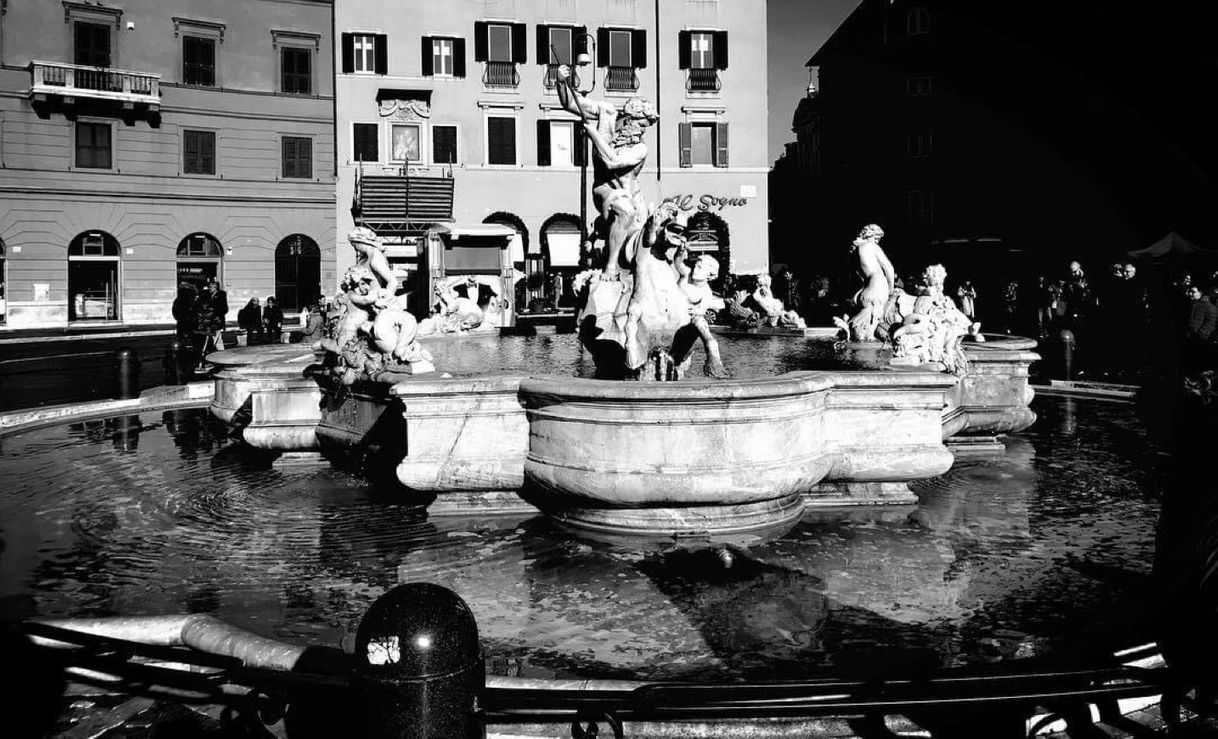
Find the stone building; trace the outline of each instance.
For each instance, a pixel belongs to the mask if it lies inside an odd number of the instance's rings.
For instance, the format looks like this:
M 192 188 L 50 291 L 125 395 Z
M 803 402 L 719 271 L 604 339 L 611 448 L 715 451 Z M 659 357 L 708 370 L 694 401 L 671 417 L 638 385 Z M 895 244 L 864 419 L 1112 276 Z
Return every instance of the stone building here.
M 645 135 L 651 153 L 641 181 L 649 201 L 672 197 L 693 215 L 694 246 L 718 254 L 738 272 L 761 271 L 767 268 L 766 6 L 764 0 L 503 0 L 412 3 L 411 13 L 388 13 L 376 0 L 346 0 L 337 4 L 335 17 L 339 235 L 353 226 L 357 184 L 361 220 L 386 237 L 390 257 L 407 285 L 427 266 L 425 231 L 437 224 L 501 223 L 517 230 L 513 261 L 530 276 L 530 297 L 569 302 L 568 278 L 577 270 L 582 236 L 596 214 L 590 200 L 581 203 L 581 167 L 588 154 L 579 124 L 559 106 L 553 78 L 559 62 L 571 63 L 586 51 L 590 64 L 576 67 L 581 89 L 622 104 L 637 94 L 656 103 L 661 121 Z M 339 273 L 352 256 L 339 248 Z
M 90 2 L 40 0 L 4 4 L 0 11 L 0 300 L 4 328 L 172 322 L 170 308 L 180 282 L 218 277 L 228 292 L 232 318 L 248 298 L 276 295 L 289 312 L 334 286 L 335 211 L 334 188 L 332 6 L 330 0 L 134 0 Z

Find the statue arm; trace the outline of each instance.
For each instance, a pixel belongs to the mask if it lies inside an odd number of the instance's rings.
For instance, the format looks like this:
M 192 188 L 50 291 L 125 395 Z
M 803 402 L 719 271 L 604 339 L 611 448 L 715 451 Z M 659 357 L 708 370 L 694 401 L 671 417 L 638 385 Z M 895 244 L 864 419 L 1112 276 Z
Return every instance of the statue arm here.
M 888 286 L 888 290 L 890 294 L 895 291 L 895 271 L 891 262 L 882 249 L 878 249 L 878 260 Z
M 555 87 L 561 107 L 565 110 L 584 120 L 595 120 L 599 113 L 595 104 L 587 100 L 585 96 L 574 88 L 570 75 L 570 69 L 565 65 L 560 65 L 558 73 L 558 79 Z

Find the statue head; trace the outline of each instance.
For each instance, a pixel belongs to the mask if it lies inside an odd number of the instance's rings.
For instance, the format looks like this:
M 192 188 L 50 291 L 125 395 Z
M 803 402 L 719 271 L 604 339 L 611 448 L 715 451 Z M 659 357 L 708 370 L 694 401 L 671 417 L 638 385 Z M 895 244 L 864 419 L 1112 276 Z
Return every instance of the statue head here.
M 704 254 L 697 257 L 694 261 L 691 272 L 690 280 L 694 282 L 702 282 L 707 281 L 718 275 L 720 267 L 717 259 L 707 254 Z
M 360 226 L 350 232 L 347 237 L 348 241 L 354 246 L 360 244 L 371 246 L 379 250 L 384 250 L 384 246 L 382 241 L 371 228 Z
M 628 120 L 635 120 L 640 122 L 641 126 L 651 125 L 657 122 L 659 118 L 658 114 L 653 104 L 649 101 L 640 97 L 633 97 L 626 102 L 623 108 L 623 112 Z
M 866 224 L 860 231 L 852 243 L 853 248 L 857 248 L 862 244 L 868 242 L 878 243 L 880 239 L 884 236 L 884 231 L 876 224 Z
M 769 288 L 772 284 L 772 279 L 770 275 L 766 274 L 760 274 L 756 277 L 757 281 L 758 287 L 762 287 Z
M 376 279 L 372 272 L 365 266 L 359 264 L 348 269 L 344 276 L 342 283 L 342 289 L 346 292 L 354 291 L 365 295 L 369 293 L 376 282 Z
M 619 125 L 610 143 L 614 148 L 634 145 L 641 142 L 646 127 L 653 124 L 658 120 L 658 116 L 653 105 L 644 99 L 635 97 L 628 100 L 623 109 L 623 114 L 619 119 Z
M 944 266 L 939 264 L 933 264 L 926 267 L 922 274 L 922 284 L 931 289 L 935 289 L 942 291 L 945 281 L 947 272 Z

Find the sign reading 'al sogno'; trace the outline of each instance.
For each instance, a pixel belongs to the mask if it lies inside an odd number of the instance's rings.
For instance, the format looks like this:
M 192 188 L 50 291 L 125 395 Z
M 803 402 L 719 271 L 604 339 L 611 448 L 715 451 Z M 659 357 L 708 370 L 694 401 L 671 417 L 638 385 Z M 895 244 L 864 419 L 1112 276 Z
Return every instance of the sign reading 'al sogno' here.
M 749 205 L 749 197 L 721 197 L 710 194 L 703 194 L 696 200 L 694 194 L 679 194 L 665 197 L 663 202 L 675 204 L 681 211 L 708 211 L 713 210 L 722 211 L 728 207 L 742 207 Z

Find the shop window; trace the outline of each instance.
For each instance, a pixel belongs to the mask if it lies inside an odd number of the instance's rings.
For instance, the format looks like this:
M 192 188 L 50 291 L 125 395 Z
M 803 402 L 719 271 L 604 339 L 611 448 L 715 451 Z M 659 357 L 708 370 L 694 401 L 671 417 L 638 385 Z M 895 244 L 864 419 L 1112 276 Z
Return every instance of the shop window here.
M 212 175 L 216 174 L 215 158 L 216 136 L 214 131 L 183 130 L 183 173 L 188 174 L 197 174 Z
M 321 293 L 321 254 L 317 243 L 309 237 L 301 234 L 294 234 L 284 239 L 278 244 L 275 254 L 275 294 L 281 308 L 286 311 L 298 311 L 316 302 Z
M 282 178 L 312 179 L 312 139 L 308 137 L 284 136 L 282 140 Z
M 119 243 L 108 232 L 90 231 L 79 234 L 68 245 L 68 313 L 70 321 L 103 320 L 119 320 L 119 274 L 120 270 Z
M 379 162 L 379 124 L 353 123 L 352 160 L 358 162 Z
M 453 125 L 432 125 L 431 129 L 433 152 L 433 163 L 440 164 L 454 164 L 458 162 L 457 126 Z
M 75 159 L 77 168 L 104 169 L 111 169 L 113 164 L 112 127 L 110 123 L 77 121 L 75 128 Z
M 177 248 L 176 274 L 179 288 L 185 283 L 194 287 L 200 293 L 212 278 L 223 284 L 222 266 L 223 254 L 220 243 L 216 238 L 207 233 L 198 232 L 189 235 L 181 240 Z
M 183 37 L 183 83 L 189 85 L 214 86 L 216 78 L 216 43 L 214 39 L 187 35 Z

